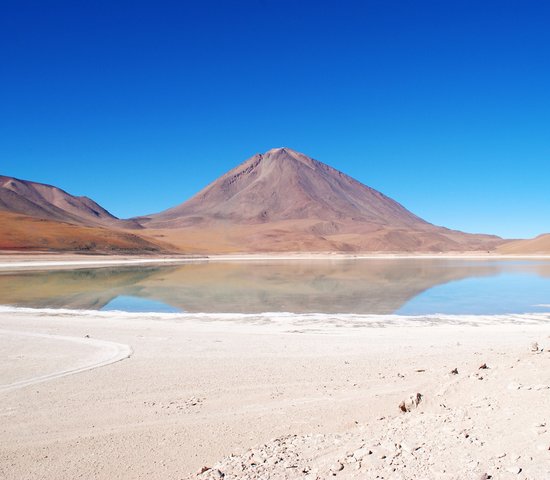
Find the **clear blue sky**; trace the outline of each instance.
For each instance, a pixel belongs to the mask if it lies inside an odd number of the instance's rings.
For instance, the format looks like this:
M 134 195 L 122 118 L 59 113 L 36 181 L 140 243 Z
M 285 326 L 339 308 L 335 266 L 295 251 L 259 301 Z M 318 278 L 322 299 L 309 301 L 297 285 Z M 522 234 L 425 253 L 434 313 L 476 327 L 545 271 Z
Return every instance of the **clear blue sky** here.
M 550 3 L 544 0 L 376 1 L 289 1 L 283 0 L 227 1 L 50 1 L 0 0 L 0 173 L 60 186 L 71 193 L 90 196 L 121 218 L 159 211 L 184 201 L 214 179 L 253 154 L 281 145 L 294 148 L 333 166 L 392 197 L 417 214 L 434 223 L 473 232 L 487 232 L 509 237 L 530 237 L 550 230 Z

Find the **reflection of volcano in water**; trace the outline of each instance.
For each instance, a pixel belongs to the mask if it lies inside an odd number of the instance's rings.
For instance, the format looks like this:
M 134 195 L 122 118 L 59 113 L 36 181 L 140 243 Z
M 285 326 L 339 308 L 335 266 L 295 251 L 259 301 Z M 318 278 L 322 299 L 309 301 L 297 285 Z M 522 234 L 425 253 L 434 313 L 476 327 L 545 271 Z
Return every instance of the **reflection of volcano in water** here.
M 37 307 L 60 307 L 86 309 L 101 309 L 111 302 L 117 305 L 117 298 L 129 297 L 160 302 L 173 309 L 191 312 L 246 312 L 255 313 L 269 311 L 339 313 L 367 313 L 384 314 L 393 313 L 414 297 L 434 286 L 465 278 L 496 275 L 504 271 L 517 270 L 538 274 L 547 271 L 538 264 L 473 261 L 421 260 L 298 261 L 280 262 L 208 263 L 163 267 L 134 267 L 12 274 L 0 275 L 0 304 Z
M 149 278 L 147 282 L 147 292 L 151 297 L 191 312 L 275 312 L 370 313 L 383 314 L 392 313 L 413 297 L 435 285 L 475 275 L 494 275 L 498 270 L 491 266 L 472 268 L 446 268 L 441 263 L 429 261 L 376 261 L 295 262 L 247 263 L 226 263 L 188 266 L 161 273 Z M 176 284 L 178 288 L 165 288 Z

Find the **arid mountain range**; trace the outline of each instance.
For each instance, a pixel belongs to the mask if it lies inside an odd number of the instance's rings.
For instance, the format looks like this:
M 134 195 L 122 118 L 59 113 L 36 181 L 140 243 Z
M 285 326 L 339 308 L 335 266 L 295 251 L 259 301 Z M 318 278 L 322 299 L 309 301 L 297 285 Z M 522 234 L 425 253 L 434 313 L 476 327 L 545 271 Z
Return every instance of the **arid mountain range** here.
M 0 175 L 0 210 L 11 212 L 54 221 L 60 221 L 73 224 L 95 227 L 99 226 L 116 228 L 137 229 L 142 228 L 135 220 L 119 220 L 98 204 L 89 198 L 84 196 L 76 197 L 56 187 L 29 181 L 25 181 Z
M 76 197 L 56 187 L 0 175 L 0 250 L 27 251 L 31 250 L 56 251 L 121 252 L 137 253 L 158 252 L 169 249 L 167 245 L 161 244 L 157 241 L 153 242 L 133 233 L 142 227 L 135 220 L 119 220 L 94 201 L 86 197 Z
M 550 242 L 544 236 L 534 240 L 510 242 L 492 235 L 470 234 L 433 225 L 420 218 L 392 199 L 327 165 L 288 148 L 277 148 L 255 155 L 206 187 L 188 201 L 162 212 L 126 220 L 118 219 L 88 197 L 76 197 L 56 187 L 0 175 L 0 250 L 37 250 L 199 253 L 296 252 L 436 252 L 501 251 L 505 253 L 521 253 L 525 245 L 529 253 L 548 252 Z

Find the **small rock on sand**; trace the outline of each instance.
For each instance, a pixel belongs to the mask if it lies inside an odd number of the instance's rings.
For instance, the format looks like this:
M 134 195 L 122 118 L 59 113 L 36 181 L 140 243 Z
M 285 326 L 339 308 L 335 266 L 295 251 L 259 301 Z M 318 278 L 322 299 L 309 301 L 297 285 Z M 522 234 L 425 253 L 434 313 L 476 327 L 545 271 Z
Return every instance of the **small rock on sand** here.
M 455 368 L 449 372 L 454 375 L 457 375 L 458 374 L 458 370 L 459 369 Z
M 207 478 L 210 480 L 218 479 L 222 479 L 225 478 L 225 474 L 219 470 L 217 469 L 213 470 L 210 470 L 206 472 L 208 473 L 204 472 L 209 476 Z
M 517 474 L 521 473 L 522 470 L 521 467 L 515 465 L 506 468 L 506 471 L 513 474 Z
M 403 451 L 410 453 L 414 452 L 420 449 L 422 447 L 416 443 L 409 441 L 405 441 L 401 443 L 401 447 Z
M 363 459 L 365 456 L 370 455 L 373 453 L 370 449 L 366 447 L 363 447 L 358 449 L 353 452 L 353 457 L 359 460 Z
M 403 412 L 409 412 L 413 409 L 417 408 L 421 401 L 422 401 L 423 395 L 419 393 L 414 394 L 416 395 L 412 395 L 406 400 L 402 401 L 399 405 L 399 409 Z

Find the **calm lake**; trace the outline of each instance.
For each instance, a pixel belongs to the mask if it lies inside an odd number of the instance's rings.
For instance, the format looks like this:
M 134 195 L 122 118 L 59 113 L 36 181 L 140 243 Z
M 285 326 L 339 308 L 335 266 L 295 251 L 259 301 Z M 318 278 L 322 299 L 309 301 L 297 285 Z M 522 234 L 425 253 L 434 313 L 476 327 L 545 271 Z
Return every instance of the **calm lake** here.
M 215 263 L 197 263 L 174 266 L 123 267 L 0 274 L 0 304 L 13 306 L 152 312 L 260 313 L 265 312 L 386 314 L 414 315 L 433 314 L 490 314 L 543 312 L 550 310 L 550 261 L 415 259 L 370 260 L 258 261 Z

